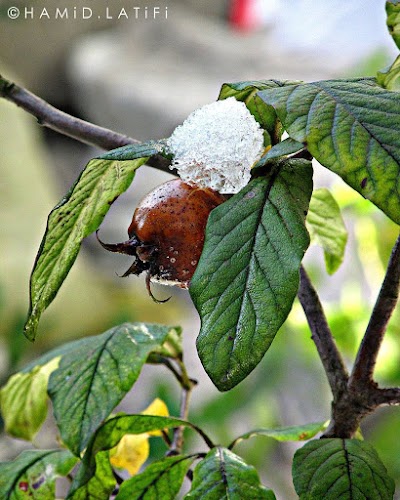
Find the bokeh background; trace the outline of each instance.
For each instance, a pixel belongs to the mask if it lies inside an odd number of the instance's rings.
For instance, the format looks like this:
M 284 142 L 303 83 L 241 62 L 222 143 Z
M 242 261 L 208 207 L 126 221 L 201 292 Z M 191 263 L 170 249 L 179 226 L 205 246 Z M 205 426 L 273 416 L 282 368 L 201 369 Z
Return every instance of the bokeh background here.
M 0 73 L 25 86 L 59 108 L 142 140 L 165 137 L 194 109 L 216 99 L 223 82 L 274 78 L 307 80 L 373 75 L 393 60 L 396 50 L 385 26 L 384 0 L 263 0 L 246 1 L 184 0 L 116 0 L 111 4 L 106 0 L 76 1 L 77 10 L 88 5 L 95 11 L 91 19 L 54 20 L 55 7 L 73 7 L 70 0 L 61 5 L 59 0 L 0 0 Z M 219 393 L 206 376 L 194 348 L 200 322 L 186 291 L 174 290 L 168 303 L 156 306 L 147 295 L 143 277 L 118 278 L 131 262 L 129 258 L 106 253 L 91 236 L 84 243 L 82 251 L 58 297 L 42 318 L 37 341 L 33 345 L 22 336 L 22 326 L 27 312 L 29 275 L 45 227 L 47 214 L 66 191 L 88 160 L 100 152 L 39 127 L 33 118 L 11 104 L 0 101 L 0 380 L 4 383 L 10 374 L 38 355 L 62 343 L 86 335 L 98 334 L 123 321 L 147 321 L 184 326 L 185 357 L 191 376 L 200 380 L 192 399 L 191 420 L 207 429 L 215 441 L 226 445 L 238 434 L 253 428 L 323 421 L 329 417 L 330 393 L 299 303 L 295 302 L 292 313 L 260 365 L 244 382 L 228 393 Z M 350 236 L 344 264 L 332 278 L 325 273 L 321 249 L 311 247 L 304 262 L 321 295 L 339 347 L 350 366 L 384 275 L 385 265 L 399 229 L 379 211 L 344 185 L 338 177 L 315 165 L 315 187 L 329 186 L 340 204 Z M 290 479 L 291 461 L 298 444 L 280 444 L 264 437 L 239 444 L 237 451 L 258 469 L 265 484 L 274 489 L 279 500 L 297 499 Z M 167 174 L 142 166 L 129 190 L 114 204 L 100 230 L 103 241 L 123 241 L 136 204 L 147 191 L 169 178 Z M 395 407 L 381 410 L 363 422 L 363 434 L 375 445 L 392 476 L 400 481 L 400 413 Z M 179 387 L 162 367 L 146 367 L 134 388 L 118 408 L 138 413 L 156 396 L 164 398 L 173 414 L 179 411 Z M 379 360 L 376 374 L 381 384 L 400 385 L 400 316 L 398 310 L 393 318 Z M 10 460 L 31 444 L 0 435 L 0 460 Z M 39 447 L 54 446 L 56 435 L 51 417 L 35 440 Z M 11 20 L 6 13 L 10 6 L 35 8 L 34 18 Z M 162 287 L 154 287 L 157 298 L 171 295 L 171 291 Z M 153 7 L 160 7 L 161 15 L 154 19 L 151 14 Z M 131 19 L 116 18 L 123 7 Z M 51 19 L 38 17 L 45 7 Z M 164 452 L 153 443 L 153 456 Z M 138 19 L 133 16 L 133 7 L 140 7 Z M 104 19 L 106 6 L 113 18 Z M 151 15 L 144 19 L 145 6 Z M 197 445 L 188 438 L 188 447 Z

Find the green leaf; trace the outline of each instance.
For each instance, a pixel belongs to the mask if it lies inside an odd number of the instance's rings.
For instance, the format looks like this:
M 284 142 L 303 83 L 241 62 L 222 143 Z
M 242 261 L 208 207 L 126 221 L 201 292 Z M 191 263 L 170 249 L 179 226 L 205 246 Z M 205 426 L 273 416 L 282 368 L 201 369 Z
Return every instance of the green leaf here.
M 77 469 L 74 480 L 66 498 L 68 500 L 100 500 L 109 499 L 116 486 L 116 479 L 111 465 L 109 459 L 109 453 L 108 452 L 99 452 L 93 459 L 95 464 L 94 473 L 84 484 L 78 487 L 77 485 L 85 470 L 84 464 L 80 463 Z
M 298 81 L 260 80 L 262 81 L 247 81 L 232 83 L 225 83 L 222 87 L 218 99 L 221 100 L 230 97 L 234 97 L 239 101 L 243 101 L 256 120 L 260 125 L 269 135 L 269 140 L 265 142 L 265 146 L 277 141 L 280 136 L 280 126 L 277 122 L 277 117 L 273 108 L 265 103 L 258 95 L 259 91 L 266 89 L 289 85 L 298 84 Z
M 270 162 L 284 156 L 299 152 L 300 150 L 304 149 L 304 145 L 290 138 L 288 138 L 283 141 L 279 142 L 270 149 L 262 157 L 257 163 L 254 167 L 255 168 L 263 167 Z
M 46 230 L 32 271 L 30 285 L 30 307 L 28 317 L 25 326 L 25 335 L 31 340 L 35 339 L 38 324 L 41 314 L 53 300 L 66 277 L 78 254 L 82 240 L 98 228 L 114 200 L 128 188 L 133 179 L 135 170 L 147 161 L 148 157 L 157 152 L 157 144 L 152 142 L 145 144 L 133 145 L 120 148 L 101 157 L 90 161 L 68 193 L 51 212 L 48 218 Z
M 398 48 L 400 48 L 400 5 L 398 0 L 391 0 L 386 2 L 387 25 L 389 30 L 389 32 Z
M 296 452 L 293 463 L 293 480 L 296 491 L 301 500 L 318 500 L 322 498 L 326 500 L 347 499 L 357 499 L 392 500 L 395 487 L 394 482 L 387 474 L 386 469 L 380 460 L 375 450 L 368 444 L 363 441 L 349 439 L 345 440 L 332 438 L 311 441 Z
M 381 71 L 377 73 L 377 83 L 383 87 L 389 90 L 396 91 L 400 91 L 400 56 L 398 56 L 392 65 L 387 69 Z
M 308 440 L 315 436 L 318 433 L 326 429 L 329 422 L 318 422 L 316 423 L 312 423 L 294 426 L 290 426 L 270 429 L 256 429 L 242 435 L 235 439 L 229 447 L 231 449 L 242 440 L 249 439 L 260 435 L 272 438 L 278 441 L 303 441 Z
M 218 100 L 227 99 L 225 98 L 234 97 L 240 101 L 245 101 L 255 92 L 271 88 L 279 87 L 287 85 L 302 83 L 298 81 L 292 81 L 286 80 L 282 81 L 276 80 L 261 80 L 259 81 L 243 81 L 231 83 L 224 83 L 221 88 Z
M 339 175 L 344 181 L 377 206 L 396 223 L 400 223 L 400 102 L 398 94 L 383 89 L 367 80 L 354 81 L 338 80 L 324 81 L 269 90 L 260 92 L 262 99 L 269 104 L 273 105 L 286 130 L 292 138 L 307 145 L 309 152 L 323 165 Z
M 310 203 L 306 223 L 312 241 L 318 244 L 323 248 L 326 267 L 329 274 L 333 274 L 339 267 L 343 260 L 348 234 L 342 218 L 339 206 L 329 190 L 325 188 L 314 190 Z
M 115 500 L 175 500 L 176 496 L 179 492 L 186 474 L 190 466 L 196 457 L 196 455 L 190 456 L 180 456 L 179 455 L 162 459 L 153 463 L 146 468 L 143 473 L 137 475 L 128 480 L 124 481 Z
M 55 498 L 55 478 L 62 476 L 66 476 L 74 466 L 78 459 L 66 450 L 46 450 L 34 451 L 30 450 L 22 452 L 13 462 L 0 462 L 0 490 L 2 499 L 17 500 L 32 498 L 39 500 L 47 500 L 51 498 Z
M 212 211 L 208 221 L 204 249 L 190 287 L 190 293 L 201 318 L 202 324 L 197 343 L 198 352 L 204 367 L 214 383 L 221 390 L 229 390 L 245 378 L 260 361 L 289 313 L 299 285 L 299 266 L 310 241 L 304 223 L 312 188 L 312 172 L 311 163 L 305 160 L 289 160 L 278 165 L 266 176 L 254 179 L 240 192 Z
M 260 499 L 273 500 L 276 498 L 274 494 L 271 490 L 266 488 L 261 484 L 257 473 L 254 467 L 246 464 L 241 458 L 225 448 L 217 447 L 211 450 L 202 461 L 199 462 L 194 471 L 194 476 L 191 489 L 185 497 L 185 500 L 221 500 L 225 499 L 234 500 L 256 500 Z
M 32 440 L 46 419 L 47 413 L 47 385 L 50 374 L 58 367 L 59 359 L 55 358 L 44 365 L 35 366 L 29 373 L 18 373 L 12 376 L 7 383 L 1 390 L 0 395 L 1 411 L 5 424 L 5 430 L 14 437 L 28 440 Z
M 59 367 L 50 377 L 48 391 L 53 403 L 55 417 L 63 440 L 77 456 L 86 447 L 91 436 L 102 422 L 111 412 L 130 389 L 138 377 L 149 353 L 163 343 L 171 328 L 166 326 L 139 323 L 133 324 L 126 323 L 111 329 L 100 335 L 89 338 L 84 347 L 66 354 L 62 357 Z
M 109 450 L 115 447 L 125 434 L 140 434 L 148 432 L 181 426 L 186 426 L 194 428 L 194 426 L 188 422 L 176 418 L 144 415 L 128 415 L 124 416 L 117 416 L 106 421 L 96 432 L 89 443 L 80 467 L 75 477 L 67 499 L 79 500 L 93 497 L 88 496 L 90 491 L 96 492 L 96 486 L 103 478 L 107 479 L 109 490 L 112 486 L 111 481 L 111 466 L 106 464 Z M 101 500 L 105 497 L 97 497 Z

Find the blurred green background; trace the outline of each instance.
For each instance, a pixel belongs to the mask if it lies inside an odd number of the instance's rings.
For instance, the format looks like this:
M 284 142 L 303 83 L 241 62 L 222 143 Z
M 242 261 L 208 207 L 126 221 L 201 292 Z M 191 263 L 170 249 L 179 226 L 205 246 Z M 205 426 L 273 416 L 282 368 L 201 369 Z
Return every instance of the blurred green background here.
M 373 75 L 392 60 L 395 50 L 385 26 L 384 1 L 354 2 L 351 7 L 340 2 L 297 2 L 293 1 L 255 2 L 256 22 L 232 19 L 233 2 L 169 0 L 169 18 L 128 21 L 90 19 L 65 22 L 21 19 L 12 21 L 5 15 L 7 4 L 0 0 L 0 72 L 26 86 L 62 109 L 141 139 L 165 137 L 195 108 L 215 99 L 223 82 L 254 79 L 285 78 L 312 80 L 323 78 Z M 82 336 L 97 334 L 122 321 L 144 321 L 183 325 L 188 372 L 200 382 L 193 394 L 191 420 L 207 429 L 215 441 L 226 445 L 237 435 L 253 428 L 323 421 L 329 418 L 330 392 L 300 306 L 296 300 L 291 315 L 262 362 L 245 381 L 228 393 L 219 394 L 205 374 L 195 352 L 195 339 L 199 329 L 199 320 L 186 291 L 175 290 L 169 303 L 156 306 L 147 295 L 143 278 L 119 279 L 131 259 L 107 254 L 90 236 L 59 295 L 42 319 L 37 340 L 33 345 L 22 336 L 22 326 L 27 312 L 29 275 L 45 227 L 47 215 L 89 159 L 99 152 L 40 128 L 31 117 L 8 102 L 0 101 L 0 224 L 2 239 L 0 250 L 0 374 L 2 383 L 27 361 L 57 345 Z M 350 235 L 344 264 L 332 278 L 325 272 L 321 248 L 310 248 L 304 263 L 321 295 L 335 337 L 350 367 L 378 292 L 390 251 L 399 229 L 378 210 L 344 185 L 337 177 L 316 164 L 315 186 L 329 186 L 340 205 Z M 264 437 L 241 443 L 235 450 L 258 469 L 265 484 L 275 489 L 278 500 L 296 498 L 290 479 L 291 461 L 298 444 L 280 444 Z M 365 438 L 375 445 L 390 474 L 400 483 L 400 415 L 397 408 L 386 408 L 364 420 L 362 428 Z M 137 201 L 153 187 L 169 177 L 148 167 L 141 168 L 131 188 L 114 204 L 100 231 L 103 241 L 123 241 Z M 162 367 L 146 367 L 135 387 L 118 408 L 131 412 L 141 411 L 156 395 L 166 400 L 172 413 L 179 412 L 178 386 Z M 379 358 L 376 375 L 380 385 L 400 385 L 400 316 L 398 308 L 392 321 Z M 10 460 L 29 444 L 1 435 L 0 440 L 0 460 Z M 42 447 L 56 443 L 51 418 L 35 441 Z M 170 296 L 170 290 L 156 287 L 156 297 Z M 164 452 L 154 439 L 153 456 Z M 97 1 L 91 5 L 102 9 L 107 2 Z M 199 445 L 187 434 L 189 447 Z M 121 0 L 115 6 L 133 7 Z M 18 3 L 21 8 L 29 4 L 25 0 Z M 56 3 L 48 0 L 49 11 Z M 134 5 L 154 5 L 138 1 Z

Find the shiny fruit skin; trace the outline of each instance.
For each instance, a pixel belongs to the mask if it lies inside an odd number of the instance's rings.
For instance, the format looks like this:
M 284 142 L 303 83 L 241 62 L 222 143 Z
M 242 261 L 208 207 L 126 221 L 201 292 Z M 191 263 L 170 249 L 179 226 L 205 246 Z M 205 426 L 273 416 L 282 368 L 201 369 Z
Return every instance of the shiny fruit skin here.
M 178 285 L 183 288 L 187 288 L 195 270 L 203 248 L 207 221 L 210 211 L 227 199 L 222 195 L 210 189 L 205 189 L 189 185 L 178 179 L 174 179 L 159 186 L 144 197 L 135 211 L 128 232 L 130 238 L 136 237 L 140 242 L 137 248 L 137 256 L 142 262 L 149 263 L 150 279 L 162 283 Z

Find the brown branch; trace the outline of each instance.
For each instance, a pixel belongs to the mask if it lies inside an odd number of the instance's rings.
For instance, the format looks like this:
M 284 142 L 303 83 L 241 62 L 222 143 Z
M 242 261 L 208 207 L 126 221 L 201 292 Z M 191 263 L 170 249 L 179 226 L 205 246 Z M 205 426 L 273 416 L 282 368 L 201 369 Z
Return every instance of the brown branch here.
M 335 402 L 347 390 L 348 374 L 340 353 L 337 348 L 317 294 L 303 266 L 300 267 L 300 285 L 298 293 L 298 297 L 305 313 L 312 334 L 312 338 L 315 344 L 327 376 Z
M 0 97 L 1 97 L 15 104 L 36 118 L 39 124 L 52 130 L 81 142 L 98 147 L 105 150 L 109 150 L 131 144 L 140 144 L 140 141 L 137 140 L 72 116 L 55 108 L 45 101 L 27 90 L 7 80 L 0 75 Z M 169 168 L 170 162 L 165 158 L 160 155 L 156 155 L 148 160 L 147 164 L 157 169 L 164 171 L 171 172 Z
M 193 389 L 197 383 L 197 381 L 189 378 L 183 361 L 177 360 L 180 367 L 182 380 L 181 385 L 182 392 L 181 393 L 180 412 L 179 417 L 183 420 L 188 420 L 189 412 L 189 407 L 191 395 Z M 174 429 L 174 436 L 171 448 L 170 447 L 169 454 L 183 453 L 182 452 L 184 440 L 184 427 L 182 426 Z
M 332 410 L 332 419 L 329 427 L 323 437 L 332 437 L 349 438 L 353 437 L 359 426 L 362 419 L 381 405 L 395 405 L 400 404 L 400 388 L 379 388 L 373 378 L 374 369 L 381 344 L 383 340 L 387 325 L 398 300 L 400 284 L 400 235 L 394 246 L 388 265 L 384 280 L 363 339 L 357 354 L 355 363 L 349 380 L 347 389 L 339 400 L 334 402 Z
M 357 355 L 353 370 L 350 379 L 350 386 L 359 387 L 364 387 L 371 384 L 373 379 L 373 373 L 380 347 L 384 337 L 388 322 L 396 306 L 399 295 L 400 285 L 400 235 L 393 248 L 381 289 L 376 302 L 368 325 Z
M 400 387 L 394 387 L 392 388 L 376 388 L 372 393 L 370 399 L 371 399 L 371 403 L 375 405 L 376 407 L 384 405 L 400 405 Z
M 369 382 L 364 388 L 351 386 L 348 389 L 337 403 L 333 405 L 331 422 L 323 437 L 327 437 L 352 438 L 358 429 L 363 418 L 370 414 L 380 406 L 389 405 L 400 405 L 400 388 L 379 388 L 375 382 Z

